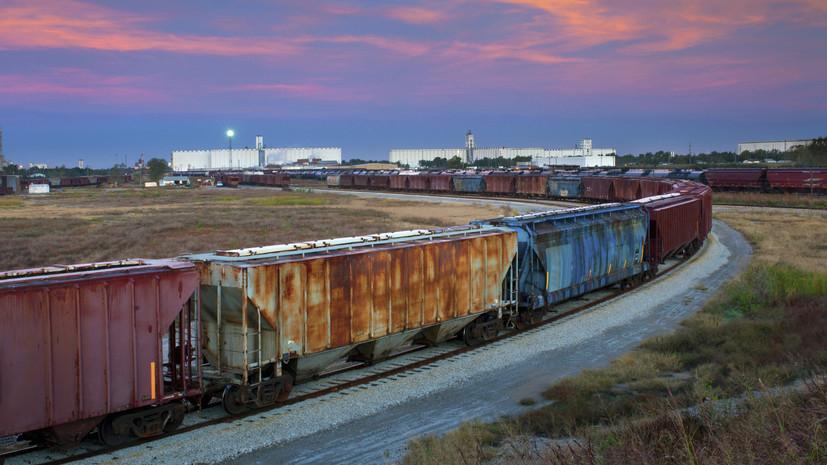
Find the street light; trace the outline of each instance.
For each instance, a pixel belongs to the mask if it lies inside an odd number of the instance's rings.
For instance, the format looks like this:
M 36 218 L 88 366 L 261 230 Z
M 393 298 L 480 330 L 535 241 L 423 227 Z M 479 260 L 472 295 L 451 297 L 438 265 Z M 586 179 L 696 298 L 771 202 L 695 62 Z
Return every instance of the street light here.
M 232 138 L 234 134 L 234 131 L 230 129 L 226 133 L 229 139 L 229 165 L 231 169 L 232 167 Z

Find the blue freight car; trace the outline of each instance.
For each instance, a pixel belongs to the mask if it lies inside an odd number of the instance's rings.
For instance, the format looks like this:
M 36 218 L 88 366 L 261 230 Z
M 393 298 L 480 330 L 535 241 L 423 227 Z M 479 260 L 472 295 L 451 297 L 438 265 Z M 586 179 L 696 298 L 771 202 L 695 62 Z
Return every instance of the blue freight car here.
M 472 175 L 468 176 L 453 176 L 454 192 L 471 193 L 484 194 L 486 189 L 486 184 L 484 176 L 480 175 Z
M 580 177 L 564 176 L 548 177 L 549 196 L 553 197 L 574 198 L 580 197 L 582 193 Z
M 649 220 L 645 209 L 637 205 L 613 203 L 603 205 L 532 214 L 481 221 L 476 223 L 510 227 L 518 233 L 519 281 L 519 300 L 521 308 L 530 311 L 545 309 L 549 305 L 616 283 L 634 283 L 648 272 L 649 266 L 644 257 L 644 245 L 647 238 Z

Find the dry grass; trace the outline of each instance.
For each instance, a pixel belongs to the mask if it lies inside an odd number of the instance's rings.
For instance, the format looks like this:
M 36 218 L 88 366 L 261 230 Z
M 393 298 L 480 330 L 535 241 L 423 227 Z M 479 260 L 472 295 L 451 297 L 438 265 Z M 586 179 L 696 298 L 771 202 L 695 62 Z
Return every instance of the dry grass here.
M 715 217 L 723 221 L 744 234 L 756 250 L 756 260 L 770 264 L 781 263 L 807 270 L 827 272 L 827 218 L 819 214 L 811 215 L 805 212 L 795 213 L 756 213 L 727 211 L 715 213 Z
M 713 195 L 713 203 L 721 205 L 725 204 L 736 205 L 750 205 L 780 207 L 801 207 L 815 209 L 827 209 L 827 196 L 814 196 L 799 194 L 770 194 L 746 192 L 747 193 L 729 192 L 715 192 Z
M 44 196 L 20 196 L 0 198 L 0 234 L 4 239 L 0 244 L 0 270 L 133 258 L 159 258 L 224 249 L 264 245 L 401 230 L 466 224 L 471 220 L 501 215 L 501 209 L 482 205 L 453 204 L 367 199 L 350 196 L 261 189 L 210 189 L 206 188 L 134 189 L 116 189 L 77 188 Z

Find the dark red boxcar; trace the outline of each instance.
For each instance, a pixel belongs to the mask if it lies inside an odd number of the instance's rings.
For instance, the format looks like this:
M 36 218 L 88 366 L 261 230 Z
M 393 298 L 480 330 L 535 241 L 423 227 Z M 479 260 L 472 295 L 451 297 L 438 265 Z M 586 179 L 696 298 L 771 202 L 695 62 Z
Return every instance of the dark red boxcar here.
M 485 191 L 487 194 L 506 195 L 516 195 L 516 181 L 517 175 L 506 173 L 493 173 L 485 176 Z
M 787 192 L 822 193 L 827 191 L 827 169 L 821 168 L 815 168 L 811 169 L 771 169 L 767 171 L 767 181 L 771 189 Z
M 352 174 L 342 174 L 339 179 L 340 180 L 339 187 L 348 188 L 352 188 L 354 185 L 354 175 Z
M 526 174 L 516 177 L 516 191 L 519 196 L 532 197 L 548 197 L 548 175 L 538 174 Z
M 632 177 L 618 177 L 614 178 L 613 177 L 615 198 L 621 201 L 629 201 L 638 199 L 643 197 L 641 189 L 641 179 Z
M 353 177 L 353 188 L 366 189 L 370 186 L 370 175 L 360 174 L 354 174 Z
M 382 190 L 388 190 L 390 186 L 390 176 L 385 174 L 379 174 L 377 175 L 369 175 L 369 186 L 371 189 Z
M 409 176 L 409 187 L 411 190 L 422 191 L 426 191 L 430 190 L 430 180 L 428 175 L 422 174 L 417 175 L 413 175 Z
M 702 225 L 702 199 L 686 195 L 647 203 L 643 204 L 649 213 L 649 258 L 651 267 L 655 267 L 666 259 L 683 251 L 688 247 L 696 245 Z
M 706 171 L 706 178 L 709 186 L 717 190 L 763 190 L 766 186 L 766 169 L 758 168 L 750 169 L 714 169 Z
M 438 175 L 428 175 L 429 187 L 428 191 L 439 192 L 448 192 L 452 191 L 452 175 L 444 174 L 440 174 Z
M 149 435 L 174 425 L 170 422 L 183 420 L 183 404 L 171 401 L 201 396 L 201 383 L 198 291 L 199 275 L 194 264 L 173 260 L 135 260 L 131 261 L 55 267 L 0 273 L 0 437 L 33 431 L 53 442 L 77 442 L 103 420 L 101 429 L 112 436 L 112 427 L 139 408 L 157 405 L 161 416 L 155 423 L 143 417 L 149 410 L 144 408 L 139 415 L 149 430 L 131 431 L 139 435 Z
M 392 190 L 408 190 L 408 177 L 410 176 L 404 175 L 397 175 L 395 176 L 390 176 L 389 183 L 389 188 Z
M 582 178 L 583 196 L 585 198 L 611 201 L 615 200 L 614 187 L 614 178 L 606 177 L 587 176 Z

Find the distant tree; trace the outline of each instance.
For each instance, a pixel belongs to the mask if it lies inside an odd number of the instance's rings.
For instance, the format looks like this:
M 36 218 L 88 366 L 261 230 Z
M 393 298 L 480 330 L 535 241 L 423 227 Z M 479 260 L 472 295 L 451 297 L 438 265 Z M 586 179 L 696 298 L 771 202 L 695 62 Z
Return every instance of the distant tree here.
M 147 164 L 148 169 L 150 178 L 153 182 L 158 182 L 162 176 L 163 177 L 168 168 L 168 164 L 164 159 L 156 158 L 151 158 Z

